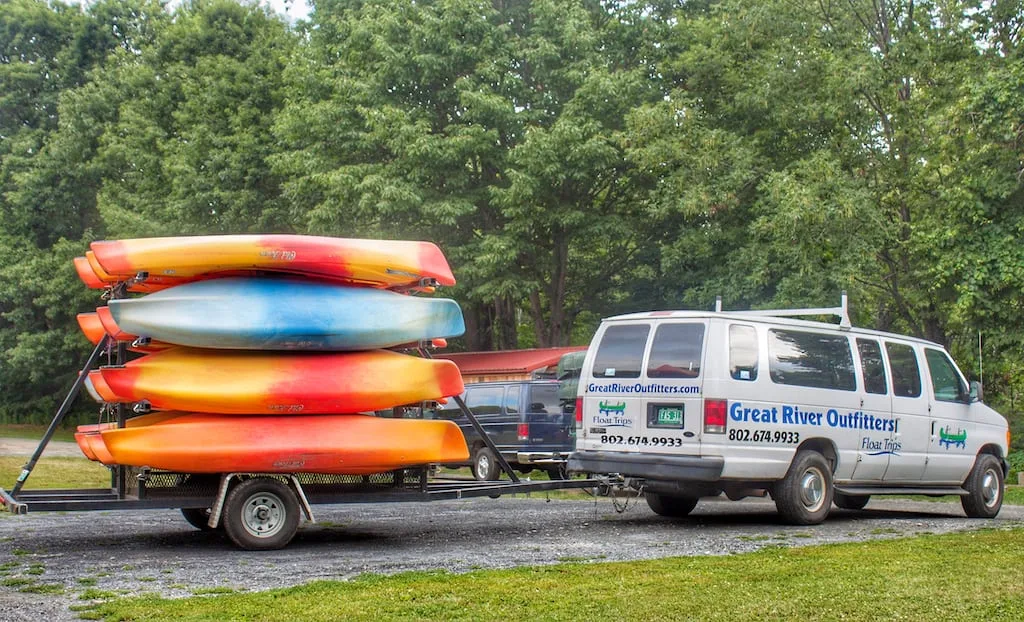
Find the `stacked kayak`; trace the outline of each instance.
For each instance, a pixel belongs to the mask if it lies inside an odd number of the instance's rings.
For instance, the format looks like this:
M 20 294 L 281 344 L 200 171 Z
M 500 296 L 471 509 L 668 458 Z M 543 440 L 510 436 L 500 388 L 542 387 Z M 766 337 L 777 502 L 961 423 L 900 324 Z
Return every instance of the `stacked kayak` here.
M 123 428 L 107 423 L 79 427 L 75 437 L 85 456 L 109 465 L 140 466 L 191 473 L 249 472 L 367 474 L 439 462 L 458 462 L 469 458 L 462 431 L 451 421 L 383 418 L 364 413 L 451 397 L 464 391 L 460 371 L 451 361 L 426 359 L 391 350 L 461 335 L 465 330 L 460 308 L 453 300 L 418 295 L 455 282 L 446 260 L 434 244 L 287 235 L 247 235 L 140 239 L 93 243 L 87 255 L 75 261 L 80 277 L 90 287 L 125 289 L 147 295 L 109 300 L 108 305 L 77 318 L 84 333 L 95 344 L 106 335 L 143 355 L 122 365 L 100 367 L 90 372 L 85 385 L 94 398 L 107 403 L 135 404 L 135 411 L 155 411 L 129 420 Z

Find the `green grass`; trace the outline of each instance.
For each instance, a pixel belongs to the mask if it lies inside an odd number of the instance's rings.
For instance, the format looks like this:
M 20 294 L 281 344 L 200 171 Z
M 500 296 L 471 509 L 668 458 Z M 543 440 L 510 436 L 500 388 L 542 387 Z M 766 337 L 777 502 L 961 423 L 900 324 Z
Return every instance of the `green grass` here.
M 754 553 L 730 556 L 674 558 L 644 562 L 565 564 L 544 567 L 478 571 L 456 576 L 443 572 L 420 572 L 389 576 L 365 575 L 349 582 L 319 582 L 286 590 L 168 600 L 151 596 L 118 600 L 97 605 L 90 618 L 121 621 L 244 620 L 250 621 L 300 619 L 306 622 L 358 619 L 387 620 L 503 620 L 632 619 L 771 620 L 895 619 L 908 620 L 1024 620 L 1024 584 L 1007 576 L 1007 569 L 1016 567 L 1024 550 L 1024 529 L 1017 529 L 789 549 L 773 547 Z
M 110 471 L 101 464 L 83 458 L 72 458 L 58 457 L 48 458 L 44 456 L 38 462 L 24 485 L 24 489 L 63 488 L 100 488 L 109 487 L 111 483 Z M 12 487 L 26 462 L 26 458 L 18 456 L 0 456 L 0 486 L 8 490 Z
M 48 427 L 43 425 L 17 424 L 2 424 L 0 427 L 0 437 L 27 439 L 41 441 Z M 74 442 L 74 427 L 58 428 L 51 440 Z

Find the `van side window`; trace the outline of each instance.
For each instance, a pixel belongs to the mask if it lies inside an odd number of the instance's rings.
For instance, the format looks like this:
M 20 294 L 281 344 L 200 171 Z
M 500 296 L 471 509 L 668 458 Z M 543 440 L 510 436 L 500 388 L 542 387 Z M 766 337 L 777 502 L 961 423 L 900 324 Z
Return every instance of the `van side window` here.
M 704 324 L 688 323 L 686 324 L 662 324 L 656 329 L 648 364 L 647 376 L 651 378 L 694 378 L 699 376 L 703 346 Z
M 733 379 L 754 381 L 757 377 L 758 369 L 758 350 L 756 330 L 751 326 L 732 324 L 729 329 L 729 354 L 730 374 Z
M 929 370 L 936 400 L 954 402 L 967 402 L 968 390 L 953 364 L 943 351 L 925 348 L 925 356 Z
M 856 390 L 856 381 L 849 341 L 847 337 L 816 333 L 773 329 L 769 331 L 769 369 L 771 378 L 775 383 L 816 388 L 833 389 L 852 391 Z
M 483 387 L 469 388 L 467 391 L 466 403 L 468 408 L 476 415 L 487 415 L 500 414 L 504 390 L 504 387 L 499 386 L 497 387 Z
M 507 388 L 505 399 L 505 409 L 507 414 L 518 414 L 519 410 L 521 387 L 520 385 L 512 385 Z
M 919 367 L 913 348 L 909 345 L 886 342 L 886 348 L 892 376 L 893 395 L 901 397 L 919 397 L 921 393 L 921 383 Z
M 868 393 L 884 395 L 888 392 L 884 366 L 882 359 L 881 350 L 878 342 L 874 340 L 861 339 L 856 340 L 863 370 L 865 391 Z
M 643 356 L 650 328 L 648 324 L 632 325 L 611 326 L 606 330 L 596 355 L 593 367 L 593 375 L 597 378 L 638 378 L 640 374 Z

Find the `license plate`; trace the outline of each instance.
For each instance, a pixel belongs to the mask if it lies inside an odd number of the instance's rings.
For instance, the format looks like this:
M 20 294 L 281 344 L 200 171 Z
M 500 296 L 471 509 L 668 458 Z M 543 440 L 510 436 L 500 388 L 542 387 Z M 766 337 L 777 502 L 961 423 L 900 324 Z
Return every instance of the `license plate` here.
M 648 405 L 647 423 L 648 427 L 663 428 L 671 428 L 682 429 L 684 426 L 684 406 L 681 404 L 652 404 Z
M 683 412 L 681 408 L 660 407 L 657 411 L 656 425 L 666 425 L 681 426 L 683 422 Z

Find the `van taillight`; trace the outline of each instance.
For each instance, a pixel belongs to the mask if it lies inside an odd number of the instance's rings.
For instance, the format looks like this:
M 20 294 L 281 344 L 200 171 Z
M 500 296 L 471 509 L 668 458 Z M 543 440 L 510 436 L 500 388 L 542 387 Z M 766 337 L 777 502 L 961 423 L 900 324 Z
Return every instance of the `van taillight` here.
M 724 434 L 726 431 L 727 415 L 727 400 L 704 399 L 704 432 L 714 434 Z
M 575 402 L 575 421 L 578 427 L 582 426 L 583 418 L 583 401 L 582 397 L 578 397 Z
M 529 441 L 529 423 L 519 423 L 517 427 L 517 435 L 519 441 Z

